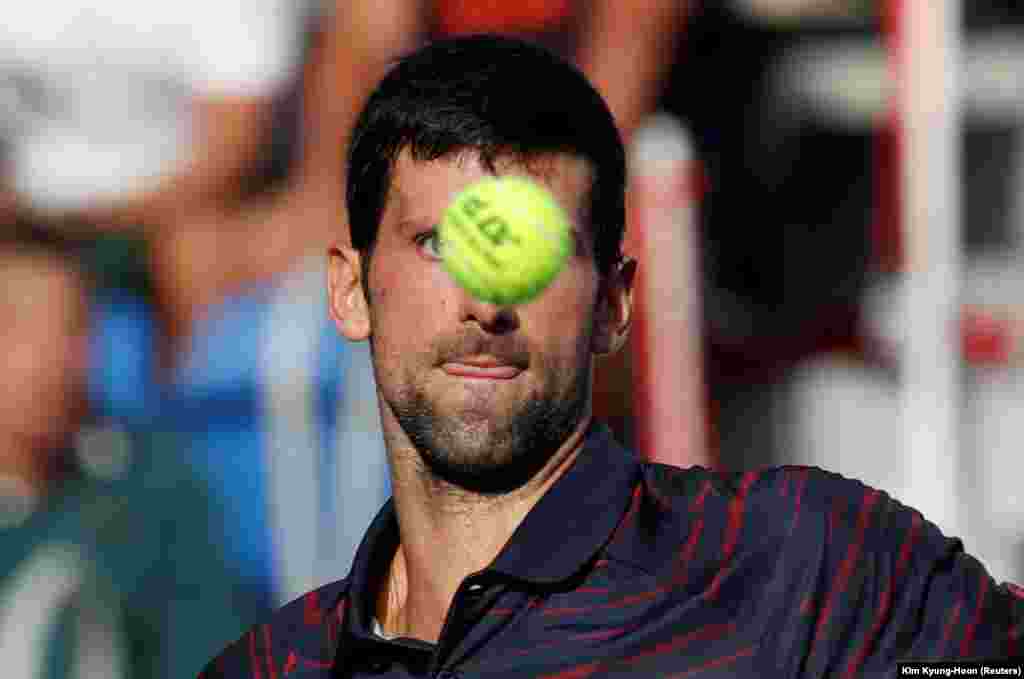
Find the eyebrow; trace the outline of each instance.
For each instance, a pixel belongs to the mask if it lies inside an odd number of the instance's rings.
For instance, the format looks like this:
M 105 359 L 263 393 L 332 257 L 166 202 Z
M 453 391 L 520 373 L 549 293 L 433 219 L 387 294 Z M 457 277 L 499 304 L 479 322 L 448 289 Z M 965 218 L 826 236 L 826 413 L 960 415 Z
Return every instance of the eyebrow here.
M 424 231 L 436 228 L 440 222 L 429 217 L 423 216 L 403 219 L 399 220 L 396 225 L 396 230 L 402 233 L 411 232 L 417 232 Z
M 439 221 L 426 217 L 401 219 L 396 224 L 395 229 L 397 233 L 411 235 L 436 229 L 439 225 Z M 577 255 L 583 253 L 587 253 L 591 248 L 590 238 L 584 229 L 579 228 L 576 224 L 571 224 L 570 233 L 573 244 L 573 253 Z

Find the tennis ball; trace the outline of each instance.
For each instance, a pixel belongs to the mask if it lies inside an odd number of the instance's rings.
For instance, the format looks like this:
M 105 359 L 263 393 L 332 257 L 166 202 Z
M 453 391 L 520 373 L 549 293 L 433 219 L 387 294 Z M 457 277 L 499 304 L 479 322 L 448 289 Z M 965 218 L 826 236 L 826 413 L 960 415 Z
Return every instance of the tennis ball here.
M 534 299 L 554 280 L 572 253 L 573 243 L 568 216 L 549 191 L 532 179 L 515 175 L 487 177 L 466 187 L 450 203 L 438 228 L 441 257 L 445 268 L 458 283 L 480 300 L 502 306 L 523 304 Z

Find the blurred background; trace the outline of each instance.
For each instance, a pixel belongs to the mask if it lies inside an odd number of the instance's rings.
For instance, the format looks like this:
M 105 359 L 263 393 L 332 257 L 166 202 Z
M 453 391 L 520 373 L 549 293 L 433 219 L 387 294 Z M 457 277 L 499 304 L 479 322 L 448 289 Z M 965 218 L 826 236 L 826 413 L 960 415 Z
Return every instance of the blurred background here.
M 226 0 L 145 6 L 125 0 L 37 0 L 0 20 L 0 467 L 0 655 L 11 676 L 193 677 L 207 659 L 272 610 L 313 587 L 345 576 L 363 530 L 390 493 L 368 352 L 339 338 L 325 312 L 325 247 L 345 233 L 343 148 L 362 101 L 391 60 L 429 39 L 462 33 L 501 32 L 535 39 L 575 61 L 606 96 L 630 150 L 632 179 L 626 249 L 641 261 L 637 321 L 625 352 L 599 362 L 594 407 L 624 441 L 656 461 L 739 470 L 770 464 L 811 464 L 864 480 L 918 509 L 964 543 L 1001 580 L 1024 581 L 1023 419 L 1024 251 L 1024 10 L 1013 0 L 919 2 L 915 0 Z

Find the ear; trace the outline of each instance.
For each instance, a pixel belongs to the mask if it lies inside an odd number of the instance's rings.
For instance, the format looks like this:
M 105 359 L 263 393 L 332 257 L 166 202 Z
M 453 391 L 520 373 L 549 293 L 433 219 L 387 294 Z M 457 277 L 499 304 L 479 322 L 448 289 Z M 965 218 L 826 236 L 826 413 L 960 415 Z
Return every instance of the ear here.
M 336 243 L 328 251 L 328 302 L 331 316 L 342 336 L 351 341 L 363 341 L 369 337 L 371 327 L 368 303 L 364 294 L 362 280 L 362 255 L 348 244 Z
M 636 261 L 624 256 L 612 269 L 601 284 L 592 343 L 592 352 L 597 355 L 608 355 L 616 353 L 623 347 L 628 337 L 630 327 L 633 302 L 633 290 L 637 266 Z

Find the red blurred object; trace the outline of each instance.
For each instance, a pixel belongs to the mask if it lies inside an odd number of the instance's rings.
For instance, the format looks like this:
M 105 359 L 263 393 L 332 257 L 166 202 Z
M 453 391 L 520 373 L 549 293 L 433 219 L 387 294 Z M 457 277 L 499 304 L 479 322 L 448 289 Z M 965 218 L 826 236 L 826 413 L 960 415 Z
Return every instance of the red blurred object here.
M 902 33 L 903 0 L 889 0 L 881 4 L 881 18 L 883 39 L 887 52 L 888 73 L 894 84 L 894 88 L 888 110 L 876 134 L 875 143 L 876 166 L 875 181 L 876 205 L 872 234 L 876 263 L 880 270 L 889 272 L 902 271 L 905 264 L 901 211 L 903 149 L 903 118 L 898 91 L 903 82 L 904 61 Z
M 967 306 L 961 316 L 961 336 L 963 356 L 967 363 L 977 366 L 996 366 L 1009 364 L 1015 353 L 1017 341 L 1012 320 L 1007 316 L 981 308 Z
M 502 33 L 539 32 L 551 30 L 563 25 L 573 15 L 574 3 L 570 0 L 519 0 L 512 2 L 505 0 L 439 0 L 435 5 L 436 18 L 439 29 L 444 33 L 450 35 L 490 32 Z
M 694 465 L 716 467 L 715 445 L 707 439 L 714 426 L 708 407 L 707 385 L 704 378 L 700 289 L 700 260 L 697 250 L 699 204 L 707 189 L 707 179 L 700 162 L 693 157 L 692 143 L 684 130 L 674 119 L 664 118 L 641 131 L 636 138 L 628 205 L 629 209 L 625 251 L 638 259 L 631 347 L 634 409 L 634 445 L 651 460 L 683 467 Z

